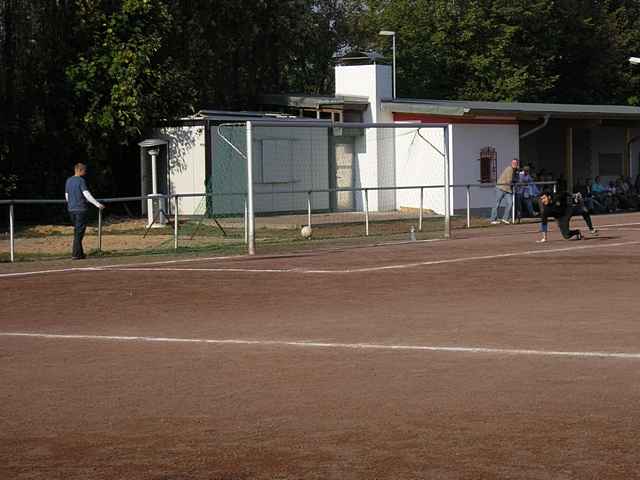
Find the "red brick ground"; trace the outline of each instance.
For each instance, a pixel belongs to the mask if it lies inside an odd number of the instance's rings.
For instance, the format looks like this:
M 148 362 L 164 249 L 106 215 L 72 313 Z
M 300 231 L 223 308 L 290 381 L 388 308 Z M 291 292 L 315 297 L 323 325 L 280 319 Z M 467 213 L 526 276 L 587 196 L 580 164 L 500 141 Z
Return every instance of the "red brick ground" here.
M 294 255 L 187 262 L 148 266 L 146 271 L 128 267 L 0 278 L 0 332 L 189 338 L 494 348 L 571 352 L 627 352 L 628 358 L 589 357 L 582 354 L 559 356 L 498 352 L 416 351 L 385 349 L 289 346 L 278 344 L 218 344 L 0 336 L 0 478 L 180 479 L 509 478 L 640 478 L 640 326 L 637 306 L 640 250 L 640 216 L 597 217 L 598 224 L 627 224 L 603 228 L 600 237 L 566 243 L 554 231 L 549 245 L 536 245 L 533 225 L 467 232 L 456 240 Z

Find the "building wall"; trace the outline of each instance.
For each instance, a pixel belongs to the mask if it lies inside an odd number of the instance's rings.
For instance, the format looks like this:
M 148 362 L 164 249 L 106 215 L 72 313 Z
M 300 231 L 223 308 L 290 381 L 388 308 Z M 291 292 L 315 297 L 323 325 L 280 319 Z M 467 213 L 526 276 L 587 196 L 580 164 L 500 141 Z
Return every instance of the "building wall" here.
M 205 136 L 203 127 L 187 126 L 164 128 L 159 131 L 161 137 L 169 141 L 169 193 L 205 193 Z M 179 205 L 179 213 L 189 215 L 202 214 L 206 213 L 204 197 L 180 198 Z
M 635 182 L 635 180 L 637 175 L 640 174 L 640 129 L 630 129 L 630 140 L 638 137 L 638 139 L 632 142 L 630 146 L 630 175 Z
M 482 148 L 490 146 L 496 149 L 497 156 L 497 177 L 509 165 L 512 159 L 520 157 L 519 140 L 519 125 L 491 125 L 453 124 L 452 129 L 452 183 L 458 185 L 478 185 L 480 180 L 480 152 Z M 473 187 L 471 191 L 471 208 L 485 208 L 492 207 L 495 202 L 495 191 L 493 187 Z M 466 188 L 453 188 L 453 210 L 466 209 Z
M 328 132 L 326 128 L 294 127 L 253 127 L 253 166 L 254 204 L 256 212 L 281 212 L 302 211 L 307 209 L 307 193 L 287 193 L 287 192 L 325 189 L 329 188 L 329 143 Z M 244 195 L 230 195 L 247 192 L 246 160 L 221 139 L 217 132 L 217 126 L 213 126 L 211 134 L 212 142 L 212 178 L 210 182 L 213 192 L 217 194 L 227 194 L 214 197 L 212 211 L 219 214 L 242 213 L 244 209 Z M 245 153 L 246 134 L 244 127 L 228 127 L 223 130 L 225 135 L 241 152 Z M 313 210 L 329 210 L 329 193 L 314 193 L 311 198 Z
M 592 178 L 602 174 L 602 181 L 607 182 L 610 180 L 614 180 L 623 173 L 623 165 L 626 146 L 625 129 L 616 127 L 600 127 L 592 129 L 592 143 L 591 154 Z M 612 155 L 619 156 L 619 162 L 610 158 L 606 158 L 607 155 Z M 604 161 L 609 164 L 603 165 Z M 612 173 L 607 176 L 607 172 Z
M 392 97 L 392 80 L 391 67 L 387 65 L 360 65 L 356 66 L 336 66 L 335 71 L 335 95 L 354 95 L 367 97 L 370 103 L 369 108 L 363 112 L 363 122 L 392 122 L 392 116 L 391 112 L 382 112 L 380 107 L 381 99 Z M 395 185 L 394 133 L 388 129 L 365 128 L 364 136 L 356 139 L 355 146 L 355 186 L 361 188 L 366 187 L 391 186 Z M 391 191 L 380 191 L 369 193 L 369 207 L 370 211 L 390 210 L 395 208 L 395 194 Z M 364 205 L 364 192 L 356 192 L 355 199 L 355 205 L 356 209 L 362 210 Z
M 440 127 L 426 127 L 420 130 L 421 138 L 416 128 L 397 129 L 395 143 L 397 186 L 443 185 L 444 179 L 444 134 L 444 129 Z M 425 209 L 431 210 L 438 214 L 444 214 L 444 188 L 423 189 L 423 205 Z M 395 202 L 398 209 L 410 208 L 417 210 L 420 206 L 420 189 L 395 190 Z
M 278 192 L 316 190 L 329 188 L 329 145 L 328 130 L 324 128 L 313 128 L 261 127 L 254 129 L 254 187 L 256 212 L 280 212 L 303 211 L 307 209 L 307 194 L 283 194 Z M 330 206 L 329 193 L 314 193 L 311 198 L 313 210 L 328 210 Z
M 255 212 L 279 212 L 304 211 L 307 207 L 307 194 L 285 193 L 296 190 L 325 189 L 329 188 L 329 146 L 327 129 L 321 128 L 254 127 L 253 164 L 255 203 Z M 212 150 L 212 179 L 206 179 L 206 163 L 204 127 L 167 127 L 160 131 L 161 136 L 169 141 L 170 193 L 205 193 L 207 181 L 211 190 L 215 195 L 208 205 L 203 197 L 184 198 L 179 201 L 179 213 L 185 215 L 204 215 L 208 211 L 217 214 L 243 214 L 246 188 L 246 160 L 236 152 L 217 135 L 217 126 L 211 126 Z M 241 152 L 245 153 L 246 134 L 244 126 L 224 129 L 225 135 Z M 329 193 L 314 193 L 312 197 L 312 208 L 318 210 L 329 210 Z

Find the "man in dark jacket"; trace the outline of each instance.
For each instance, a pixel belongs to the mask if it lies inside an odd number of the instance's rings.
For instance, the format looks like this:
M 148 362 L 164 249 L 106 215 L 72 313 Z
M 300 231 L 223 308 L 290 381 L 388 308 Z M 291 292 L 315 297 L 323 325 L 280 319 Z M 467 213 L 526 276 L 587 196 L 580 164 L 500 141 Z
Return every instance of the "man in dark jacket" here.
M 542 208 L 541 217 L 542 221 L 540 229 L 543 235 L 538 242 L 543 243 L 548 241 L 548 220 L 551 216 L 556 219 L 562 235 L 564 239 L 576 238 L 578 240 L 583 239 L 580 230 L 574 230 L 570 229 L 570 221 L 575 209 L 573 195 L 564 192 L 553 196 L 548 192 L 543 192 L 540 197 L 540 201 Z M 590 229 L 593 231 L 592 224 Z

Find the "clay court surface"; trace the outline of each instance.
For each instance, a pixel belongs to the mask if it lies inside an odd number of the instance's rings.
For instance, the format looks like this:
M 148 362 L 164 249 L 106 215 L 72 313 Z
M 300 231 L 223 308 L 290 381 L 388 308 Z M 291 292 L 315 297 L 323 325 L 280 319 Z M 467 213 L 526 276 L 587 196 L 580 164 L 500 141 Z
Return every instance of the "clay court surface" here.
M 640 478 L 640 285 L 640 215 L 595 217 L 601 235 L 578 242 L 561 240 L 555 228 L 547 245 L 536 244 L 535 224 L 457 232 L 452 240 L 253 257 L 123 260 L 103 259 L 87 263 L 53 262 L 0 266 L 0 479 L 151 479 L 158 480 L 227 479 L 573 479 Z

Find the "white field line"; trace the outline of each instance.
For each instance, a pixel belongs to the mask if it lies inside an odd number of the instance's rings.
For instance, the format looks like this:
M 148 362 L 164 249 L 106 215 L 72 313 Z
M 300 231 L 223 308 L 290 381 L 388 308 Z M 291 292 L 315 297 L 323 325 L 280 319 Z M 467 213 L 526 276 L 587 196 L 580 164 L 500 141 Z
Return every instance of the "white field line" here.
M 0 332 L 0 337 L 20 337 L 45 339 L 131 342 L 158 343 L 179 343 L 229 345 L 269 346 L 335 349 L 376 350 L 417 351 L 480 354 L 540 356 L 586 358 L 615 358 L 640 360 L 640 353 L 627 352 L 581 351 L 566 351 L 523 349 L 499 348 L 464 346 L 399 345 L 395 345 L 364 343 L 344 343 L 301 341 L 266 340 L 222 339 L 188 338 L 140 336 L 94 335 L 36 333 L 18 332 Z
M 94 268 L 130 267 L 150 265 L 163 265 L 181 263 L 185 263 L 202 261 L 223 260 L 236 259 L 244 257 L 246 255 L 232 255 L 228 256 L 202 257 L 184 259 L 167 260 L 152 262 L 143 262 L 124 264 L 118 264 L 101 266 L 97 266 Z
M 287 269 L 263 269 L 257 268 L 253 269 L 245 268 L 236 268 L 232 267 L 226 268 L 222 267 L 216 268 L 210 268 L 166 267 L 151 268 L 139 267 L 135 267 L 133 268 L 111 268 L 103 270 L 99 269 L 97 270 L 106 271 L 131 272 L 229 272 L 252 273 L 289 273 L 293 272 L 304 273 L 319 273 L 307 270 L 295 268 Z
M 593 225 L 598 228 L 611 227 L 617 227 L 632 226 L 636 226 L 640 225 L 640 222 L 630 222 L 632 223 L 628 223 L 608 224 L 604 224 L 599 226 L 597 225 Z
M 165 265 L 194 262 L 225 260 L 236 259 L 244 257 L 244 255 L 239 255 L 235 256 L 226 256 L 204 257 L 184 259 L 169 260 L 153 262 L 146 262 L 115 264 L 98 266 L 100 265 L 85 267 L 73 267 L 54 269 L 0 274 L 0 278 L 7 277 L 28 276 L 33 275 L 53 273 L 72 272 L 94 271 L 106 269 L 120 268 L 142 266 Z
M 414 268 L 424 266 L 487 260 L 520 256 L 546 254 L 553 253 L 616 247 L 635 245 L 640 245 L 640 241 L 631 241 L 615 243 L 566 247 L 562 248 L 531 250 L 489 255 L 465 257 L 456 258 L 380 266 L 337 270 L 309 269 L 299 268 L 277 269 L 254 269 L 232 268 L 192 268 L 178 267 L 156 268 L 139 268 L 109 269 L 113 271 L 160 271 L 189 272 L 230 272 L 253 273 L 290 273 L 313 274 L 338 274 L 361 273 L 390 270 Z
M 600 231 L 640 231 L 640 228 L 633 228 L 607 227 L 598 227 L 596 228 Z
M 87 270 L 87 268 L 64 268 L 60 269 L 54 269 L 34 271 L 20 272 L 8 273 L 4 274 L 0 274 L 0 278 L 6 278 L 23 276 L 27 276 L 44 274 L 57 273 L 78 271 Z

